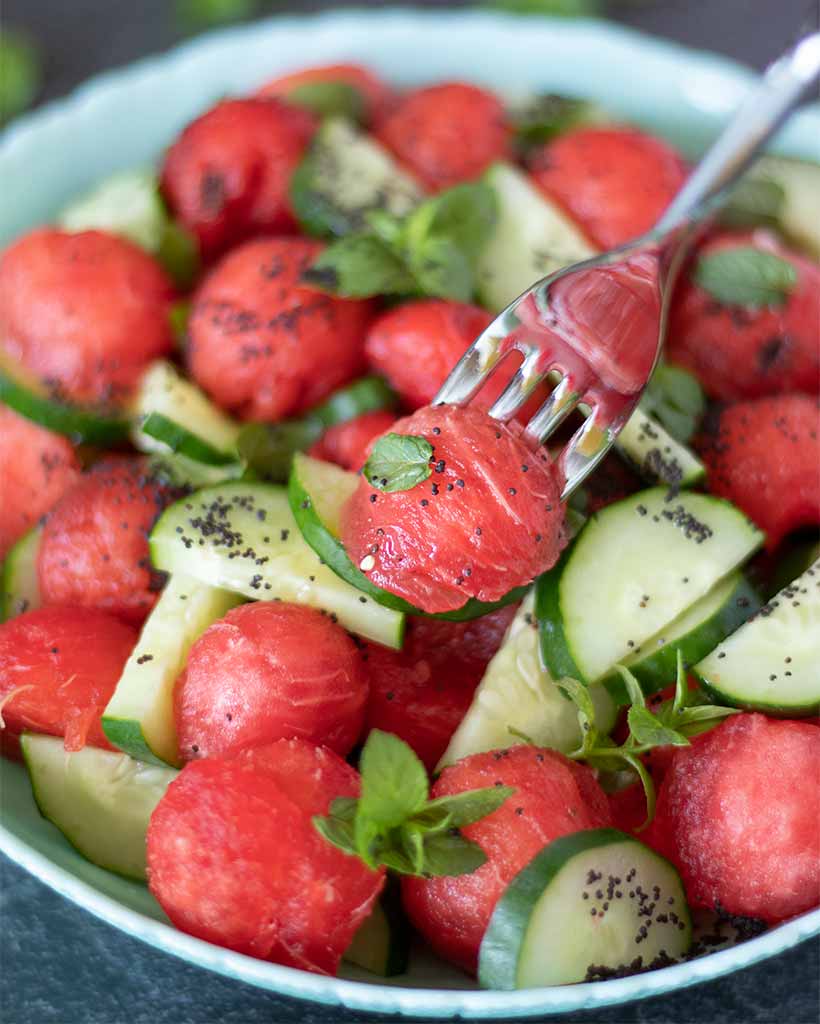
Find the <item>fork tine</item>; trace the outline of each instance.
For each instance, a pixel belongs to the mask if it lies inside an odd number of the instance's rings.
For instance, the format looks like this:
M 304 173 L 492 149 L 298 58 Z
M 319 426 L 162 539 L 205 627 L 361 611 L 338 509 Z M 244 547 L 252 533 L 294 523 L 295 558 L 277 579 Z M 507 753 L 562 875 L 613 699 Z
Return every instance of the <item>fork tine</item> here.
M 581 396 L 574 388 L 569 378 L 565 376 L 560 380 L 547 399 L 527 424 L 523 436 L 526 442 L 535 446 L 541 444 L 549 435 L 566 417 L 576 406 Z
M 540 351 L 534 348 L 527 351 L 522 362 L 512 379 L 501 394 L 496 400 L 489 410 L 489 415 L 494 418 L 503 422 L 508 421 L 528 399 L 539 384 L 544 378 L 544 373 L 539 371 L 539 364 L 541 357 Z
M 612 445 L 611 424 L 602 423 L 602 417 L 598 408 L 594 407 L 585 421 L 574 434 L 561 453 L 559 463 L 565 483 L 561 497 L 564 501 L 577 488 L 607 453 Z
M 447 404 L 461 405 L 469 401 L 481 388 L 499 362 L 502 338 L 492 336 L 486 330 L 467 350 L 453 369 L 433 400 L 432 405 Z

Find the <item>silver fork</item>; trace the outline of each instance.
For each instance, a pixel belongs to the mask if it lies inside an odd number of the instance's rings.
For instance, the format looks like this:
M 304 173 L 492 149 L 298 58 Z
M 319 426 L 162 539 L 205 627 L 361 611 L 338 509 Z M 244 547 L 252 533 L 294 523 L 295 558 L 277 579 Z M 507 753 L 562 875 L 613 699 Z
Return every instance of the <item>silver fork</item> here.
M 631 244 L 562 269 L 540 280 L 505 308 L 464 354 L 435 397 L 434 404 L 467 404 L 511 350 L 524 357 L 510 382 L 489 410 L 489 415 L 502 422 L 509 421 L 547 377 L 555 386 L 524 429 L 523 438 L 533 448 L 544 443 L 573 409 L 580 406 L 587 416 L 558 456 L 564 482 L 562 497 L 567 498 L 603 458 L 636 406 L 660 356 L 663 345 L 669 300 L 677 273 L 693 238 L 733 185 L 820 76 L 820 31 L 807 36 L 770 66 L 652 230 Z

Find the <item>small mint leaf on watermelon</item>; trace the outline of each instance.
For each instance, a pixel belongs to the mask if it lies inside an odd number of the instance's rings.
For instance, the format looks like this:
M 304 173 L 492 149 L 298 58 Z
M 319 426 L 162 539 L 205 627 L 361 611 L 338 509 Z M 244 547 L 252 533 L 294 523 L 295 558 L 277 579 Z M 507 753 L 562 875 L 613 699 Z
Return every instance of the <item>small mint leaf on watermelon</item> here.
M 697 260 L 694 272 L 695 281 L 719 302 L 726 305 L 760 307 L 781 305 L 785 303 L 797 280 L 796 270 L 790 262 L 772 253 L 750 246 L 739 246 L 701 255 Z
M 379 237 L 367 232 L 349 235 L 329 245 L 302 275 L 302 281 L 309 286 L 347 298 L 366 298 L 381 294 L 413 294 L 416 289 L 416 282 L 400 257 Z
M 327 80 L 324 81 L 305 82 L 290 89 L 285 96 L 288 102 L 305 108 L 320 117 L 343 116 L 355 121 L 363 121 L 366 114 L 366 103 L 361 91 L 347 82 L 339 80 Z
M 641 409 L 648 414 L 654 416 L 677 441 L 686 444 L 696 432 L 705 411 L 706 403 L 702 388 L 694 375 L 678 367 L 664 364 L 656 369 L 641 399 Z
M 362 785 L 359 812 L 382 828 L 390 828 L 398 826 L 422 809 L 427 802 L 429 790 L 427 775 L 422 763 L 410 747 L 393 734 L 372 729 L 362 751 L 360 762 Z
M 422 436 L 388 433 L 377 440 L 363 470 L 364 477 L 376 489 L 390 493 L 408 490 L 427 479 L 432 473 L 430 462 L 433 455 L 433 446 Z
M 734 228 L 775 227 L 779 224 L 785 202 L 785 191 L 779 183 L 768 177 L 744 177 L 731 192 L 719 216 L 723 224 Z
M 458 834 L 458 827 L 481 819 L 496 810 L 514 791 L 511 787 L 495 786 L 445 797 L 430 801 L 427 776 L 423 766 L 411 749 L 394 735 L 373 729 L 365 743 L 360 761 L 362 782 L 360 799 L 340 798 L 332 802 L 328 815 L 313 817 L 314 827 L 328 842 L 347 853 L 356 855 L 373 870 L 382 865 L 400 874 L 419 876 L 456 875 L 473 871 L 484 862 L 485 856 L 479 847 Z

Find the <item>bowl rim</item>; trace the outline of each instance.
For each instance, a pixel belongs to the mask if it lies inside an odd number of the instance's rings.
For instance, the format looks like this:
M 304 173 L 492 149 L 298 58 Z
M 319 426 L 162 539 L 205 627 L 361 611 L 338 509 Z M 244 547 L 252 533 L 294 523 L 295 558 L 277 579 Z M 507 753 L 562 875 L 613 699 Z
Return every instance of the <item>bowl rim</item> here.
M 279 994 L 362 1011 L 442 1018 L 459 1016 L 467 1018 L 519 1017 L 609 1006 L 661 994 L 720 977 L 782 952 L 820 932 L 820 907 L 741 944 L 685 963 L 622 979 L 511 992 L 409 987 L 326 977 L 256 959 L 204 942 L 132 909 L 72 874 L 31 846 L 0 822 L 0 851 L 63 896 L 105 922 L 142 941 L 196 965 Z M 729 113 L 739 92 L 755 80 L 755 73 L 736 61 L 595 18 L 571 19 L 532 18 L 478 10 L 427 11 L 401 7 L 378 10 L 355 8 L 298 15 L 278 15 L 243 25 L 211 32 L 166 51 L 94 76 L 68 94 L 11 123 L 0 136 L 0 160 L 36 142 L 37 135 L 52 123 L 82 113 L 84 108 L 100 104 L 108 94 L 127 92 L 131 84 L 145 76 L 158 77 L 204 60 L 225 48 L 232 49 L 259 32 L 328 30 L 342 32 L 366 24 L 368 35 L 412 20 L 441 32 L 471 24 L 496 32 L 502 26 L 574 37 L 593 35 L 676 61 L 684 60 L 718 76 L 727 84 L 726 95 L 716 97 L 720 113 Z M 779 140 L 778 150 L 806 155 L 807 139 L 820 138 L 820 109 L 803 111 Z

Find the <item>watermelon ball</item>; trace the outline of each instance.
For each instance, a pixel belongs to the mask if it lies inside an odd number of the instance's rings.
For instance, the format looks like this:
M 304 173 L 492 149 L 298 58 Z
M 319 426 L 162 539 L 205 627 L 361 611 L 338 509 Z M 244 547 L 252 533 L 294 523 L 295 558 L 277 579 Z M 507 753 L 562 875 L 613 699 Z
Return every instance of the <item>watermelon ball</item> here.
M 665 853 L 678 865 L 690 903 L 774 923 L 820 904 L 820 729 L 814 724 L 768 718 L 760 714 L 742 713 L 727 719 L 691 748 L 677 749 L 658 793 L 657 828 L 664 838 Z
M 194 296 L 188 326 L 188 367 L 195 381 L 222 407 L 246 419 L 273 421 L 308 410 L 364 370 L 363 344 L 372 309 L 369 302 L 343 299 L 311 290 L 300 284 L 300 278 L 323 250 L 320 242 L 297 238 L 269 238 L 244 244 L 227 255 L 212 270 Z
M 156 519 L 176 493 L 150 474 L 146 460 L 118 455 L 98 463 L 67 491 L 52 509 L 45 522 L 37 563 L 38 581 L 44 604 L 68 604 L 106 611 L 134 624 L 141 623 L 153 607 L 165 578 L 152 569 L 149 556 L 148 535 Z
M 0 479 L 3 483 L 3 499 L 0 503 L 0 559 L 4 558 L 11 545 L 31 528 L 79 478 L 80 468 L 75 452 L 68 440 L 41 427 L 0 404 Z
M 312 457 L 335 463 L 347 471 L 358 471 L 367 459 L 372 441 L 390 429 L 396 418 L 394 413 L 380 410 L 364 413 L 350 420 L 329 427 L 322 436 L 308 451 Z
M 351 558 L 373 583 L 403 598 L 427 613 L 438 613 L 462 607 L 470 597 L 489 602 L 499 600 L 515 587 L 528 583 L 555 563 L 563 543 L 563 512 L 558 474 L 543 448 L 533 452 L 521 442 L 519 427 L 501 424 L 476 407 L 437 406 L 424 408 L 393 425 L 392 432 L 423 438 L 432 446 L 431 476 L 408 489 L 390 492 L 378 489 L 364 476 L 343 513 L 343 541 Z
M 512 132 L 501 101 L 493 94 L 476 86 L 459 82 L 449 82 L 418 89 L 407 93 L 375 125 L 374 134 L 425 186 L 437 191 L 477 178 L 493 161 L 509 159 L 512 149 Z
M 305 110 L 272 97 L 223 100 L 189 124 L 168 150 L 161 173 L 161 185 L 164 196 L 178 220 L 195 235 L 205 256 L 210 257 L 255 234 L 292 230 L 295 226 L 288 199 L 290 177 L 301 159 L 315 129 L 315 119 Z
M 411 921 L 434 951 L 447 960 L 475 974 L 480 944 L 496 904 L 513 877 L 547 844 L 562 835 L 611 824 L 607 799 L 590 768 L 573 762 L 555 751 L 519 744 L 508 749 L 471 755 L 444 770 L 432 788 L 432 798 L 495 785 L 511 786 L 516 790 L 497 811 L 461 830 L 466 837 L 481 846 L 488 860 L 473 873 L 453 877 L 405 878 L 402 885 L 403 903 Z
M 335 975 L 341 958 L 357 930 L 374 905 L 384 882 L 384 870 L 372 871 L 360 859 L 345 854 L 322 838 L 313 826 L 311 815 L 326 814 L 334 798 L 359 796 L 359 774 L 333 752 L 301 740 L 290 740 L 248 750 L 232 760 L 199 760 L 186 764 L 160 801 L 151 818 L 146 842 L 149 888 L 175 926 L 188 934 L 254 957 L 318 973 Z
M 43 227 L 25 234 L 0 255 L 0 347 L 35 375 L 56 397 L 84 404 L 124 405 L 149 362 L 172 351 L 173 339 L 168 313 L 174 294 L 173 284 L 157 262 L 140 247 L 126 239 L 98 231 L 69 232 Z
M 137 639 L 137 631 L 112 616 L 94 609 L 65 606 L 49 606 L 24 613 L 0 625 L 0 727 L 6 736 L 18 736 L 26 730 L 64 737 L 66 751 L 77 751 L 86 744 L 111 749 L 102 730 L 100 716 L 111 697 Z
M 306 91 L 324 85 L 341 85 L 353 90 L 361 103 L 363 118 L 368 121 L 388 111 L 394 99 L 392 89 L 370 69 L 356 64 L 336 64 L 312 67 L 281 76 L 265 83 L 255 95 L 265 98 L 275 97 L 291 102 L 299 103 L 300 93 L 304 96 Z
M 615 126 L 586 126 L 564 133 L 532 154 L 529 164 L 536 184 L 574 219 L 597 246 L 606 250 L 635 239 L 653 227 L 681 187 L 688 173 L 686 164 L 676 150 L 667 143 L 635 128 Z
M 370 643 L 363 655 L 370 685 L 365 732 L 376 729 L 395 734 L 411 747 L 430 772 L 434 771 L 452 736 L 471 704 L 475 690 L 489 662 L 500 646 L 515 611 L 515 606 L 511 605 L 484 616 L 462 623 L 419 617 L 409 617 L 403 650 L 395 651 Z
M 209 627 L 191 647 L 186 668 L 174 687 L 174 712 L 181 758 L 230 757 L 247 748 L 297 736 L 326 746 L 344 756 L 350 751 L 361 733 L 368 688 L 359 652 L 347 633 L 327 616 L 311 608 L 297 604 L 256 602 L 240 606 Z
M 737 403 L 718 410 L 706 423 L 703 434 L 695 441 L 707 467 L 710 491 L 737 504 L 766 534 L 768 551 L 775 550 L 786 535 L 800 527 L 820 525 L 820 403 L 816 397 L 800 394 L 790 394 Z
M 667 352 L 671 361 L 692 371 L 700 380 L 706 392 L 714 398 L 726 401 L 757 398 L 792 391 L 816 394 L 820 388 L 820 346 L 818 342 L 818 295 L 820 291 L 820 266 L 785 246 L 768 232 L 759 231 L 751 233 L 718 233 L 699 250 L 686 278 L 676 290 L 670 316 Z M 793 267 L 795 279 L 782 304 L 742 305 L 722 302 L 695 280 L 694 274 L 700 260 L 748 249 L 778 257 Z

